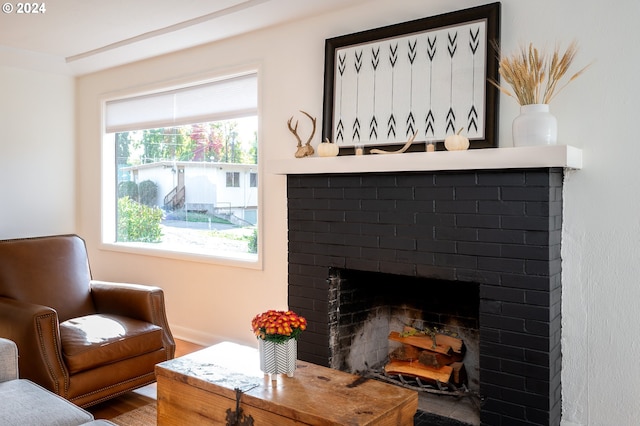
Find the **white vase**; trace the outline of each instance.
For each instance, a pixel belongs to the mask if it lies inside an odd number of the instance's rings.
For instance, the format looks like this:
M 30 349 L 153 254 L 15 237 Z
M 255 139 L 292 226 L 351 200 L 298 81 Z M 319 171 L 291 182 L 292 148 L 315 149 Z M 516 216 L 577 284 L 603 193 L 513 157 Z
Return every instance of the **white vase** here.
M 266 374 L 286 374 L 291 378 L 296 368 L 297 354 L 297 339 L 289 339 L 282 343 L 277 343 L 259 339 L 260 369 Z
M 521 106 L 520 113 L 513 121 L 512 129 L 514 146 L 556 145 L 557 141 L 557 118 L 550 113 L 548 104 L 532 104 Z

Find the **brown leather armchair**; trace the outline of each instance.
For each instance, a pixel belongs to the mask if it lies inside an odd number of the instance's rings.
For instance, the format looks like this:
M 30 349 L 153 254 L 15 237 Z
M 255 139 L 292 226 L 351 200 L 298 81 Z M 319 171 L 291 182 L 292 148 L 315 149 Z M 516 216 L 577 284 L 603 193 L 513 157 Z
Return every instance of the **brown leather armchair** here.
M 166 319 L 163 290 L 157 287 L 120 283 L 110 283 L 92 280 L 84 240 L 74 234 L 0 241 L 0 336 L 15 341 L 20 353 L 19 364 L 20 376 L 31 380 L 82 407 L 93 405 L 155 381 L 154 364 L 174 358 L 175 344 Z

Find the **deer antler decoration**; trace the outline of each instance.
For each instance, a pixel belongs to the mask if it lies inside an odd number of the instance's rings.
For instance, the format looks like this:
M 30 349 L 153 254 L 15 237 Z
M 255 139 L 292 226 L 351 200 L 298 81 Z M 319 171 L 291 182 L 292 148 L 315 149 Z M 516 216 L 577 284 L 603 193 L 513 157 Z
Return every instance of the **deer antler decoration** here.
M 293 115 L 287 122 L 289 130 L 293 133 L 297 140 L 297 150 L 295 154 L 295 158 L 301 158 L 313 155 L 315 151 L 311 145 L 311 141 L 315 133 L 316 129 L 316 119 L 306 112 L 301 110 L 301 112 L 311 119 L 313 126 L 312 132 L 307 141 L 303 146 L 302 141 L 298 133 L 298 120 L 292 127 Z

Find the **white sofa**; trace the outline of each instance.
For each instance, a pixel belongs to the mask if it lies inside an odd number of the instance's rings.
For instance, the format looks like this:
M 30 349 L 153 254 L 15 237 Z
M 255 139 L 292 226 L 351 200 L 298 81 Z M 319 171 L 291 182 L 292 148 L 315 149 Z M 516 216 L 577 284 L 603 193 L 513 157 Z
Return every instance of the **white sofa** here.
M 92 414 L 55 394 L 26 379 L 19 379 L 18 370 L 18 358 L 17 347 L 13 341 L 0 337 L 0 402 L 0 425 L 7 426 L 22 426 L 26 425 L 43 426 L 114 425 L 114 423 L 104 420 L 95 420 Z

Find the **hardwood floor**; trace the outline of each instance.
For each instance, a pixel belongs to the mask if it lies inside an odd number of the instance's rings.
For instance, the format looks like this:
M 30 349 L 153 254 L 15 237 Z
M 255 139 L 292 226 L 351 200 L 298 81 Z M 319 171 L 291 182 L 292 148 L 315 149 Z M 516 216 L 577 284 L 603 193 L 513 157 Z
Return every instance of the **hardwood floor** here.
M 91 412 L 96 419 L 105 419 L 110 420 L 122 414 L 148 404 L 156 400 L 156 395 L 157 391 L 156 384 L 154 383 L 130 392 L 121 396 L 100 404 L 87 408 L 87 411 Z M 203 346 L 182 340 L 176 339 L 176 352 L 175 356 L 179 357 L 204 348 Z

